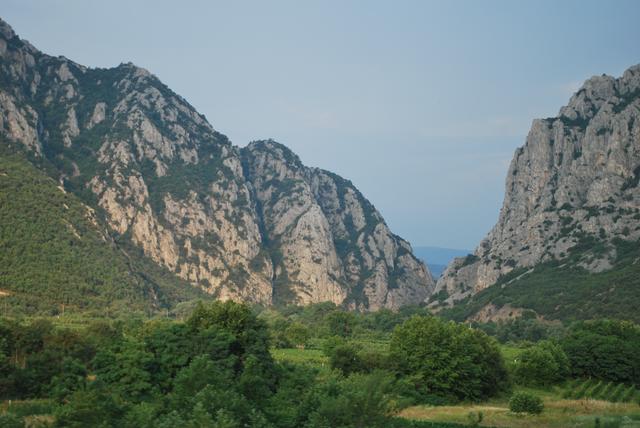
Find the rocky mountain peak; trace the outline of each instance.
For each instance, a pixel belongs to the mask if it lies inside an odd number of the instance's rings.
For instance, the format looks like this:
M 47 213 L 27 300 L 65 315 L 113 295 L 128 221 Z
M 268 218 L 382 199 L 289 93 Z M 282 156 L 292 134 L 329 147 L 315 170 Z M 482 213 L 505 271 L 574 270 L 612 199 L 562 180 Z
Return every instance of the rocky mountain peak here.
M 288 169 L 297 170 L 302 170 L 304 167 L 299 157 L 294 152 L 284 145 L 273 140 L 269 139 L 267 140 L 258 140 L 250 143 L 242 150 L 247 153 L 251 153 L 254 157 L 259 156 L 263 158 L 265 162 L 270 162 L 274 163 L 286 164 Z
M 586 81 L 582 87 L 572 96 L 568 104 L 560 110 L 559 117 L 563 117 L 573 121 L 587 121 L 594 117 L 599 110 L 607 105 L 612 108 L 629 98 L 634 96 L 634 93 L 640 90 L 640 67 L 637 65 L 626 70 L 622 77 L 617 79 L 611 76 L 605 75 L 592 77 Z
M 10 40 L 17 36 L 16 35 L 12 27 L 6 22 L 0 18 L 0 35 L 6 40 Z
M 101 214 L 109 228 L 107 234 L 132 244 L 157 264 L 215 297 L 261 303 L 306 303 L 328 301 L 360 309 L 393 308 L 423 300 L 435 285 L 426 267 L 412 255 L 410 245 L 390 232 L 381 215 L 350 182 L 325 171 L 306 167 L 290 149 L 271 140 L 256 141 L 243 148 L 235 147 L 184 99 L 172 91 L 150 72 L 129 62 L 110 69 L 87 68 L 65 58 L 36 53 L 12 36 L 0 58 L 0 132 L 7 147 L 34 155 L 35 164 L 47 171 L 66 191 L 73 192 Z M 13 34 L 6 25 L 4 36 Z
M 599 76 L 589 79 L 571 98 L 567 106 L 561 109 L 558 117 L 534 121 L 524 146 L 516 150 L 507 175 L 505 199 L 498 222 L 471 256 L 453 262 L 438 281 L 437 292 L 446 295 L 449 304 L 489 287 L 501 277 L 517 269 L 529 268 L 546 261 L 576 260 L 579 266 L 595 273 L 609 269 L 614 258 L 617 239 L 634 241 L 640 238 L 640 188 L 637 183 L 640 175 L 640 65 L 629 68 L 620 78 Z

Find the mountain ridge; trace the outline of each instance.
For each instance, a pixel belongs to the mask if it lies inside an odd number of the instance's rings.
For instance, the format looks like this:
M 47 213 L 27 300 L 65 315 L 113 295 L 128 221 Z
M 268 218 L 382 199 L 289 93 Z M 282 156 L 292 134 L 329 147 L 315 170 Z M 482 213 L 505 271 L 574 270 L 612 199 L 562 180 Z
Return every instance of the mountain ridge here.
M 637 184 L 640 173 L 640 64 L 626 70 L 620 78 L 603 75 L 590 78 L 571 98 L 568 104 L 561 108 L 557 117 L 534 120 L 525 145 L 516 150 L 506 178 L 504 203 L 497 224 L 470 256 L 453 261 L 438 281 L 435 292 L 440 298 L 433 306 L 469 305 L 482 291 L 499 284 L 509 288 L 525 278 L 511 278 L 508 285 L 503 280 L 513 272 L 534 271 L 536 267 L 555 263 L 557 270 L 564 263 L 594 274 L 618 269 L 620 241 L 637 247 L 640 236 L 640 189 Z M 570 289 L 558 287 L 554 293 L 568 293 Z M 600 285 L 606 289 L 607 279 Z M 490 302 L 485 299 L 485 305 L 488 310 Z M 582 304 L 587 305 L 590 301 L 583 299 Z
M 49 57 L 18 37 L 8 25 L 0 19 L 0 130 L 9 149 L 26 151 L 30 161 L 56 179 L 64 189 L 75 194 L 99 213 L 108 227 L 108 233 L 141 249 L 145 256 L 214 297 L 263 304 L 307 303 L 329 301 L 355 309 L 394 308 L 426 298 L 435 285 L 427 268 L 413 254 L 409 244 L 392 233 L 379 213 L 349 181 L 323 170 L 305 167 L 291 150 L 270 140 L 255 142 L 244 148 L 236 147 L 189 104 L 148 71 L 127 62 L 110 69 L 84 67 L 63 57 Z

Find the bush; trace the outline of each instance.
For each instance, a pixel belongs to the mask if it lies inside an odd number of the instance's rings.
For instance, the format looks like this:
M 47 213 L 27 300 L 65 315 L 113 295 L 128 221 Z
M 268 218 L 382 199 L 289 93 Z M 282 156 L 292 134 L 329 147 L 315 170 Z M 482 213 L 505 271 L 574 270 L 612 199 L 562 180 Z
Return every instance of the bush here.
M 357 427 L 380 428 L 388 427 L 391 421 L 391 417 L 397 410 L 395 406 L 394 379 L 391 374 L 378 371 L 371 374 L 363 374 L 357 373 L 345 378 L 331 378 L 316 388 L 312 395 L 310 404 L 314 409 L 309 416 L 309 422 L 304 426 L 311 427 Z
M 6 414 L 0 414 L 0 426 L 6 428 L 22 428 L 25 426 L 23 420 L 17 416 L 12 414 L 8 413 Z
M 542 413 L 544 406 L 542 400 L 538 397 L 532 394 L 521 392 L 519 393 L 515 393 L 511 398 L 509 402 L 509 408 L 511 412 L 518 413 L 538 414 Z

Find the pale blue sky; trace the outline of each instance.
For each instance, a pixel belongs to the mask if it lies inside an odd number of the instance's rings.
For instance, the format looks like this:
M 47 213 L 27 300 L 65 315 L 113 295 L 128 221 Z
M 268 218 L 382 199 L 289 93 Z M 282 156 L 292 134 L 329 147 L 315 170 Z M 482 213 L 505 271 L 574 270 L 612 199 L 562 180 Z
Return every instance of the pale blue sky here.
M 331 170 L 353 181 L 383 214 L 393 231 L 417 245 L 473 248 L 495 223 L 502 201 L 506 171 L 514 149 L 523 143 L 532 118 L 554 116 L 582 81 L 595 74 L 619 75 L 629 66 L 640 61 L 640 1 L 395 1 L 177 1 L 3 0 L 0 14 L 20 35 L 47 53 L 65 56 L 88 66 L 110 67 L 128 61 L 147 68 L 206 115 L 215 128 L 241 146 L 254 139 L 273 138 L 292 148 L 306 164 Z

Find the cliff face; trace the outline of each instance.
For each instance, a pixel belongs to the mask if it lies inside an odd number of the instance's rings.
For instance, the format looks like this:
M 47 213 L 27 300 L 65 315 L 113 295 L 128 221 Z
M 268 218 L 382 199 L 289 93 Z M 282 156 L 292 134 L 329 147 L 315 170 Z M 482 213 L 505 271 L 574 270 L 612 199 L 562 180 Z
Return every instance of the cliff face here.
M 451 303 L 478 292 L 494 284 L 499 277 L 517 268 L 526 268 L 551 260 L 569 260 L 594 273 L 611 268 L 611 261 L 615 259 L 615 243 L 617 239 L 637 241 L 640 236 L 640 69 L 639 65 L 627 69 L 622 77 L 599 76 L 589 79 L 555 118 L 535 120 L 523 147 L 517 149 L 508 172 L 505 198 L 498 222 L 470 257 L 454 260 L 437 283 L 436 292 L 447 297 L 446 302 Z
M 433 290 L 431 276 L 424 265 L 415 258 L 408 243 L 391 233 L 381 216 L 375 209 L 350 182 L 327 171 L 305 167 L 293 153 L 285 147 L 272 141 L 253 142 L 242 151 L 246 174 L 252 185 L 267 251 L 272 261 L 276 298 L 287 299 L 288 295 L 303 303 L 322 301 L 345 302 L 351 307 L 394 308 L 424 297 Z
M 390 232 L 379 213 L 349 182 L 324 171 L 307 168 L 285 147 L 270 141 L 253 143 L 243 150 L 234 146 L 187 103 L 147 71 L 127 63 L 111 69 L 89 69 L 64 58 L 47 56 L 16 36 L 6 23 L 0 21 L 0 131 L 7 147 L 27 151 L 33 162 L 103 215 L 110 235 L 131 241 L 151 259 L 215 297 L 267 304 L 329 301 L 365 309 L 394 308 L 426 298 L 434 285 L 428 270 L 412 255 L 410 246 Z

